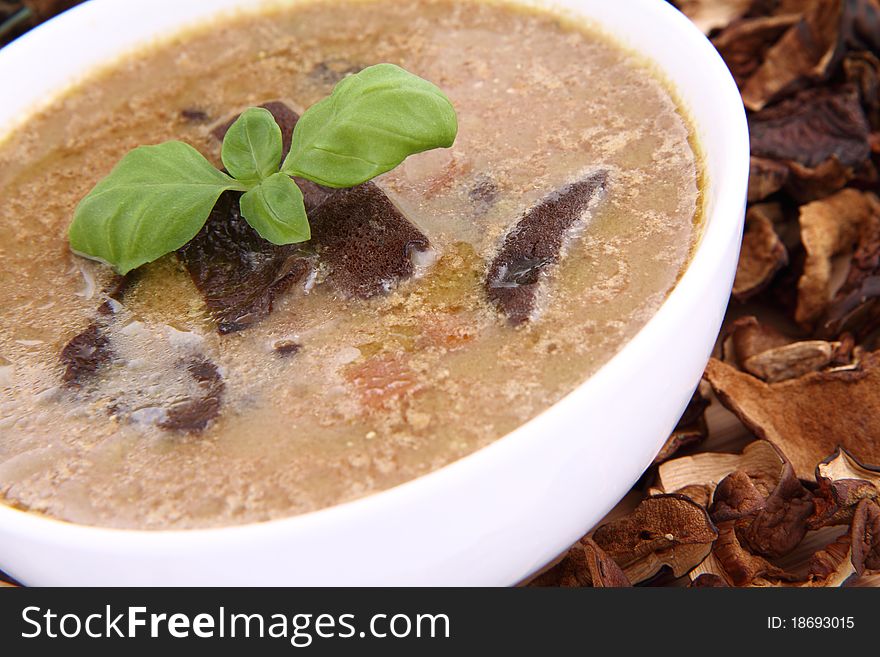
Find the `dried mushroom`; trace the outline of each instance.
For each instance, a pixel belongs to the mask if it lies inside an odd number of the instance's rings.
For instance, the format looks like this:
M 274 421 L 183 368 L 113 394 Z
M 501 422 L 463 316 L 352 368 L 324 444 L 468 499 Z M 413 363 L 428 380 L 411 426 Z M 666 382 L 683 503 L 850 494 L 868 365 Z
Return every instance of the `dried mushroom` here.
M 761 201 L 782 189 L 790 176 L 790 168 L 784 163 L 770 159 L 751 156 L 750 161 L 750 170 L 748 188 L 748 201 L 752 203 Z
M 746 214 L 746 228 L 744 236 L 733 289 L 733 296 L 740 301 L 744 301 L 766 288 L 778 271 L 788 264 L 788 253 L 781 239 L 775 231 L 773 217 L 781 217 L 781 210 L 777 204 L 754 205 Z
M 764 558 L 753 554 L 742 545 L 735 529 L 736 522 L 731 520 L 718 524 L 718 539 L 713 551 L 714 560 L 728 580 L 735 586 L 742 586 L 755 585 L 757 580 L 761 579 L 766 586 L 767 580 L 796 581 L 798 578 Z
M 845 281 L 827 307 L 824 318 L 820 323 L 820 332 L 824 335 L 837 335 L 845 331 L 853 333 L 861 338 L 867 337 L 880 326 L 880 218 L 875 212 L 861 227 L 858 247 L 853 255 Z
M 752 155 L 783 161 L 792 161 L 809 168 L 815 168 L 835 156 L 846 167 L 854 167 L 862 162 L 870 152 L 870 128 L 861 106 L 857 89 L 850 84 L 835 89 L 823 88 L 806 90 L 750 116 L 749 121 Z
M 710 498 L 719 482 L 733 472 L 740 470 L 749 472 L 756 476 L 771 478 L 777 477 L 781 467 L 785 464 L 785 459 L 775 447 L 767 441 L 759 440 L 747 445 L 741 454 L 715 453 L 705 453 L 683 457 L 666 462 L 658 468 L 656 486 L 661 492 L 685 494 L 686 489 L 699 490 L 693 487 L 708 487 Z
M 834 454 L 816 467 L 816 479 L 818 486 L 814 496 L 815 510 L 810 520 L 810 526 L 815 528 L 825 526 L 851 523 L 857 505 L 864 499 L 880 499 L 880 470 L 865 467 L 844 450 L 838 449 Z
M 621 568 L 589 537 L 584 537 L 569 550 L 559 562 L 530 581 L 529 586 L 542 587 L 631 587 L 630 582 Z
M 764 471 L 754 475 L 744 470 L 737 470 L 719 483 L 715 490 L 710 514 L 714 522 L 735 521 L 736 532 L 741 542 L 754 554 L 772 558 L 788 554 L 798 545 L 807 533 L 807 522 L 814 510 L 812 495 L 798 480 L 790 464 L 786 462 L 775 476 L 769 479 Z
M 867 569 L 875 570 L 880 568 L 880 504 L 873 500 L 865 500 L 860 501 L 856 509 L 852 524 L 852 540 L 851 545 L 852 563 L 856 573 L 860 575 Z
M 794 319 L 803 324 L 812 323 L 822 315 L 831 300 L 832 257 L 852 248 L 862 239 L 873 235 L 878 219 L 878 202 L 875 196 L 850 189 L 846 189 L 830 197 L 802 206 L 800 213 L 801 236 L 807 254 L 803 273 L 798 284 L 798 304 Z
M 750 357 L 742 364 L 745 370 L 763 380 L 772 383 L 793 379 L 804 375 L 810 372 L 820 371 L 830 365 L 835 359 L 840 343 L 834 343 L 818 340 L 811 340 L 794 343 L 768 350 Z
M 793 161 L 788 162 L 789 176 L 785 185 L 785 191 L 794 200 L 800 203 L 807 203 L 824 198 L 842 189 L 855 178 L 856 174 L 854 169 L 841 163 L 837 156 L 832 157 L 815 167 L 809 167 Z
M 800 19 L 796 14 L 781 14 L 783 15 L 764 16 L 737 21 L 732 23 L 711 40 L 713 44 L 726 62 L 740 88 L 763 62 L 767 52 L 785 32 Z
M 722 404 L 734 413 L 757 437 L 772 441 L 789 457 L 799 478 L 808 480 L 812 477 L 815 464 L 840 445 L 864 462 L 880 464 L 880 378 L 880 352 L 865 354 L 857 369 L 812 372 L 796 379 L 770 384 L 715 359 L 709 362 L 705 375 Z
M 765 381 L 774 383 L 800 377 L 808 373 L 852 363 L 852 341 L 840 341 L 810 340 L 796 341 L 770 326 L 761 323 L 753 316 L 746 316 L 734 321 L 727 331 L 727 336 L 724 341 L 723 360 Z
M 629 515 L 599 527 L 592 536 L 595 543 L 620 565 L 631 582 L 638 583 L 646 580 L 658 573 L 664 567 L 669 567 L 676 578 L 683 576 L 708 555 L 717 536 L 717 532 L 704 508 L 685 496 L 672 494 L 648 497 Z
M 782 36 L 766 53 L 762 63 L 742 87 L 743 102 L 749 110 L 757 111 L 787 93 L 812 81 L 825 79 L 840 56 L 842 49 L 841 30 L 849 0 L 822 0 L 811 4 L 808 10 Z

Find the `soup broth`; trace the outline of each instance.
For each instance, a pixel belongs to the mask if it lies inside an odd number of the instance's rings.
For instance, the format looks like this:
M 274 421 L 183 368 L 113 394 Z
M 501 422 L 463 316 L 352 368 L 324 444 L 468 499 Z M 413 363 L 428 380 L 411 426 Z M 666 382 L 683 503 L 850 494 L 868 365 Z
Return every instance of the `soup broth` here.
M 571 392 L 620 349 L 657 311 L 687 264 L 700 229 L 700 166 L 687 119 L 652 67 L 588 26 L 511 4 L 445 0 L 303 1 L 299 3 L 220 20 L 118 61 L 67 93 L 0 143 L 0 491 L 7 504 L 78 523 L 144 529 L 200 528 L 268 520 L 311 511 L 380 491 L 440 468 L 504 436 Z M 321 221 L 357 212 L 371 198 L 386 200 L 419 237 L 405 237 L 408 260 L 395 277 L 353 285 L 322 265 L 340 245 L 329 237 L 302 260 L 317 265 L 301 273 L 245 326 L 222 326 L 195 284 L 190 253 L 168 255 L 120 283 L 108 267 L 71 254 L 66 232 L 78 202 L 130 148 L 172 139 L 186 140 L 220 167 L 217 128 L 248 106 L 279 100 L 299 113 L 326 95 L 342 77 L 377 62 L 392 62 L 439 85 L 456 106 L 460 127 L 455 147 L 417 155 L 375 181 L 378 197 L 357 196 Z M 536 206 L 553 209 L 585 179 L 591 196 L 560 231 L 556 254 L 515 264 L 499 256 Z M 358 233 L 357 253 L 345 267 L 369 267 L 387 254 Z M 502 297 L 526 282 L 538 290 L 525 309 L 511 310 Z

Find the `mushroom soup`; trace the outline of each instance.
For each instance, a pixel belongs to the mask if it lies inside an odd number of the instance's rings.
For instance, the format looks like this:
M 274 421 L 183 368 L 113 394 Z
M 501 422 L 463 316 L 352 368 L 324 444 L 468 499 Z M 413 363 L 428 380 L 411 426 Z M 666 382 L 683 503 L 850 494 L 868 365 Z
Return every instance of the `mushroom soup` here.
M 0 147 L 0 492 L 12 506 L 83 524 L 148 529 L 224 526 L 286 517 L 358 498 L 428 473 L 495 441 L 558 401 L 587 379 L 651 318 L 681 276 L 700 233 L 701 169 L 688 120 L 652 67 L 587 26 L 511 4 L 442 0 L 311 1 L 227 18 L 132 55 L 97 73 L 22 124 Z M 396 64 L 434 83 L 450 98 L 459 119 L 454 146 L 418 154 L 371 182 L 340 190 L 299 178 L 312 239 L 282 246 L 264 240 L 242 217 L 241 190 L 224 191 L 198 235 L 177 251 L 119 277 L 109 266 L 71 253 L 66 235 L 77 205 L 129 150 L 143 144 L 183 140 L 221 168 L 221 143 L 233 119 L 248 106 L 265 106 L 280 127 L 286 151 L 299 116 L 342 80 L 380 61 Z

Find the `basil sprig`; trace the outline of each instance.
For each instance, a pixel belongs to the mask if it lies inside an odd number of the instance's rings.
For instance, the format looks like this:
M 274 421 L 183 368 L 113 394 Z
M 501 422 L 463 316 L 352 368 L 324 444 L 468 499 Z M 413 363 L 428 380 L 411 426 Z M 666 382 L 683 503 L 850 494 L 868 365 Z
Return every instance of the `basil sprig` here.
M 228 128 L 220 155 L 228 174 L 218 170 L 193 147 L 178 141 L 137 148 L 125 155 L 106 178 L 102 179 L 78 205 L 68 235 L 73 252 L 111 264 L 121 275 L 182 247 L 200 231 L 223 191 L 244 191 L 240 203 L 241 215 L 266 240 L 279 245 L 307 241 L 311 234 L 301 191 L 290 176 L 297 176 L 338 189 L 358 185 L 396 167 L 408 156 L 431 149 L 452 146 L 457 133 L 457 118 L 451 102 L 436 86 L 391 64 L 378 64 L 340 81 L 330 96 L 308 109 L 296 124 L 291 151 L 282 164 L 282 132 L 269 111 L 258 107 L 247 110 Z

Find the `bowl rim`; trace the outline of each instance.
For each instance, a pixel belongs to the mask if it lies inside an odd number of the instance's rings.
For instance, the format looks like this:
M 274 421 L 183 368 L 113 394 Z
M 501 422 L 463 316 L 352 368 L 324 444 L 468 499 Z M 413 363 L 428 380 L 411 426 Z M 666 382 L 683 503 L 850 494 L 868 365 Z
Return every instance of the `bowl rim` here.
M 308 532 L 323 525 L 344 524 L 349 516 L 392 509 L 413 491 L 448 488 L 462 474 L 483 468 L 483 464 L 506 452 L 516 452 L 524 442 L 534 441 L 540 432 L 535 430 L 549 413 L 574 405 L 579 397 L 602 385 L 612 371 L 653 334 L 658 326 L 675 314 L 690 290 L 697 290 L 702 270 L 710 269 L 714 256 L 741 233 L 748 178 L 749 146 L 747 120 L 738 90 L 725 63 L 706 37 L 683 15 L 664 0 L 629 0 L 635 11 L 649 9 L 657 12 L 686 36 L 706 67 L 718 78 L 719 105 L 727 104 L 731 131 L 729 163 L 724 166 L 725 174 L 721 179 L 705 177 L 705 188 L 717 188 L 717 200 L 713 211 L 706 207 L 703 229 L 685 270 L 658 310 L 620 349 L 593 374 L 560 400 L 517 428 L 470 454 L 416 478 L 366 496 L 313 511 L 276 519 L 229 526 L 187 529 L 139 529 L 86 525 L 16 508 L 0 501 L 0 525 L 18 533 L 54 542 L 61 540 L 71 546 L 94 546 L 96 542 L 119 549 L 173 554 L 176 550 L 208 545 L 215 540 L 249 540 L 275 534 L 281 529 Z M 3 61 L 33 49 L 80 22 L 99 16 L 114 0 L 90 0 L 44 23 L 0 50 L 0 71 Z M 515 3 L 536 5 L 555 12 L 554 1 L 511 0 Z M 157 38 L 146 36 L 139 39 L 130 50 L 121 49 L 116 56 L 123 56 Z M 198 24 L 225 12 L 221 10 L 204 12 Z M 193 25 L 181 22 L 176 30 L 184 32 Z M 50 102 L 67 88 L 59 85 Z M 271 6 L 279 2 L 271 0 L 252 0 Z M 245 6 L 249 0 L 229 0 Z M 613 30 L 607 30 L 613 39 L 619 37 Z M 662 74 L 664 67 L 651 60 Z M 582 14 L 578 20 L 594 21 Z M 631 45 L 623 44 L 627 48 L 639 50 Z M 702 155 L 708 161 L 710 153 Z

